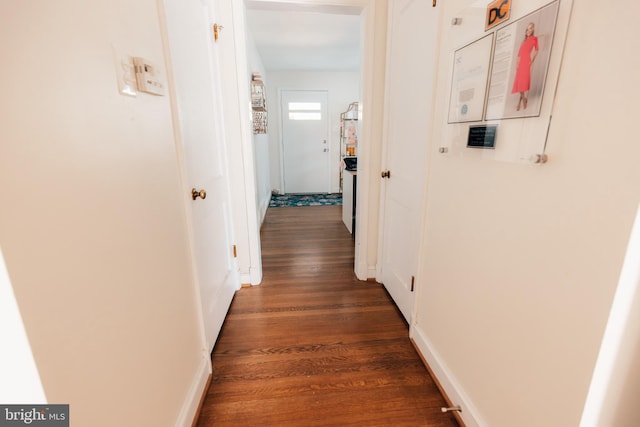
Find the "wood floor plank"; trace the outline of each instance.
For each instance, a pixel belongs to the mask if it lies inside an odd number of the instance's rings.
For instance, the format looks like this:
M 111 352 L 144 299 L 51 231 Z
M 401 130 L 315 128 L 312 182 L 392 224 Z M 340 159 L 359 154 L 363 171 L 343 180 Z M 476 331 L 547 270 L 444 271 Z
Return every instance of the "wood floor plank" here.
M 341 221 L 340 206 L 311 207 L 269 208 L 261 231 L 264 279 L 260 286 L 242 289 L 236 293 L 212 355 L 213 376 L 196 426 L 419 426 L 450 427 L 458 425 L 452 414 L 439 411 L 445 402 L 408 338 L 408 327 L 382 285 L 357 280 L 353 272 L 353 240 Z

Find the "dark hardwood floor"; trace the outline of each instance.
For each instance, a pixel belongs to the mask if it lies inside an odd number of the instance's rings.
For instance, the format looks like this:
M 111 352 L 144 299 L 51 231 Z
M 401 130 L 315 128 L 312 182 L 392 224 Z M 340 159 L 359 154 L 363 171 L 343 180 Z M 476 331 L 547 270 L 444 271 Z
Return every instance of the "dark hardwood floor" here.
M 409 340 L 407 325 L 382 286 L 376 283 L 358 281 L 353 272 L 353 241 L 341 221 L 341 206 L 312 207 L 270 208 L 261 231 L 264 280 L 260 286 L 244 288 L 237 292 L 212 355 L 213 376 L 196 426 L 425 426 L 446 427 L 458 425 L 451 413 L 442 413 L 440 409 L 445 402 Z

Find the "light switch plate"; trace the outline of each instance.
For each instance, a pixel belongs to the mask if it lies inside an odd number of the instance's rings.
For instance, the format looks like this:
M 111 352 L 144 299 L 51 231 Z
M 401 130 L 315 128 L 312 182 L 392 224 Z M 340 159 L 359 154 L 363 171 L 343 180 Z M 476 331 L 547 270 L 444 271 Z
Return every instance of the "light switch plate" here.
M 137 85 L 133 60 L 133 56 L 124 54 L 114 45 L 112 46 L 116 75 L 119 94 L 127 96 L 137 97 Z
M 163 96 L 165 92 L 164 85 L 160 77 L 160 69 L 153 63 L 147 59 L 139 57 L 134 57 L 133 60 L 135 75 L 137 82 L 137 87 L 139 91 L 154 95 Z

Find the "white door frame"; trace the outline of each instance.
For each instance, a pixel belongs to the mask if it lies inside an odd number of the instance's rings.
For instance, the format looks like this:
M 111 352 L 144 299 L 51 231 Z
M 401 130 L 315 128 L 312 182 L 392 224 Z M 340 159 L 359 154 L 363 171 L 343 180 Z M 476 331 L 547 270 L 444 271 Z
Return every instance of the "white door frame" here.
M 358 152 L 358 169 L 356 211 L 355 256 L 355 273 L 358 279 L 363 280 L 375 277 L 378 238 L 370 238 L 372 233 L 377 233 L 378 209 L 378 196 L 370 201 L 370 193 L 379 195 L 380 189 L 380 181 L 378 177 L 380 170 L 380 158 L 382 146 L 382 141 L 380 137 L 375 137 L 376 133 L 380 134 L 381 129 L 376 130 L 376 123 L 380 122 L 383 116 L 384 104 L 374 102 L 379 94 L 377 89 L 382 83 L 376 80 L 380 71 L 385 70 L 386 44 L 386 31 L 376 31 L 377 25 L 383 25 L 386 30 L 387 1 L 365 0 L 354 0 L 349 2 L 344 0 L 343 4 L 357 5 L 362 7 L 363 27 L 363 43 L 361 72 L 362 78 L 362 104 L 361 141 L 368 141 L 359 145 Z M 381 54 L 383 59 L 378 59 Z M 372 218 L 374 223 L 370 225 Z
M 221 24 L 224 28 L 217 42 L 220 46 L 224 60 L 219 64 L 224 81 L 222 99 L 224 110 L 225 128 L 227 132 L 227 152 L 229 159 L 229 166 L 232 212 L 234 216 L 234 224 L 241 284 L 258 285 L 262 279 L 262 271 L 258 206 L 255 197 L 257 191 L 254 161 L 255 155 L 253 143 L 250 103 L 250 79 L 248 67 L 246 43 L 245 2 L 233 0 L 213 0 L 216 4 L 216 9 L 220 16 Z
M 387 0 L 248 0 L 247 3 L 286 3 L 288 9 L 315 7 L 331 9 L 346 7 L 360 9 L 363 22 L 362 62 L 361 70 L 362 104 L 361 141 L 368 141 L 359 146 L 358 153 L 357 208 L 355 246 L 355 261 L 354 270 L 358 279 L 363 280 L 375 277 L 377 245 L 378 194 L 380 186 L 378 175 L 380 171 L 381 130 L 378 124 L 382 119 L 383 104 L 375 100 L 381 98 L 383 90 L 378 90 L 382 84 L 380 76 L 384 69 L 384 60 L 385 56 Z M 373 237 L 370 233 L 377 233 Z M 374 195 L 372 201 L 370 194 Z

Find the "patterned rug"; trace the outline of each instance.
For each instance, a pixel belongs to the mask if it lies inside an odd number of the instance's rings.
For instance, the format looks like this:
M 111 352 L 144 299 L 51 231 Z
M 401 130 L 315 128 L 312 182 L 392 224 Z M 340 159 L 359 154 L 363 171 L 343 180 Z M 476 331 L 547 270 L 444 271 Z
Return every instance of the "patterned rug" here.
M 338 193 L 334 193 L 330 194 L 296 194 L 272 195 L 269 207 L 301 206 L 314 206 L 337 205 L 342 205 L 342 194 Z

